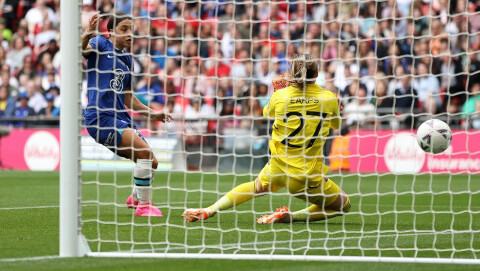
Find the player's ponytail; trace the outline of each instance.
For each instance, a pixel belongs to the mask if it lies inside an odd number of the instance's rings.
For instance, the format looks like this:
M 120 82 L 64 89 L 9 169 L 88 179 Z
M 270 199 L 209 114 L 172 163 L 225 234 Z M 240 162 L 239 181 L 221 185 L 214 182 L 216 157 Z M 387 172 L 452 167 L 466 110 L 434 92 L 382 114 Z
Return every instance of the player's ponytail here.
M 289 78 L 288 80 L 290 83 L 292 85 L 299 88 L 304 89 L 305 85 L 309 84 L 313 84 L 315 82 L 318 75 L 318 67 L 317 63 L 310 54 L 303 54 L 301 55 L 297 55 L 291 62 L 291 67 L 289 71 Z

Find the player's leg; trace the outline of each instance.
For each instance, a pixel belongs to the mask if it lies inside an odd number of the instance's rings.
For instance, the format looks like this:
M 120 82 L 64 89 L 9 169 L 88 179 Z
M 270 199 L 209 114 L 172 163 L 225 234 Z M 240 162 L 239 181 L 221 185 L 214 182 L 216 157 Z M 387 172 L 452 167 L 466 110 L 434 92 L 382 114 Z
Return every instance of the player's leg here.
M 207 208 L 201 209 L 187 209 L 182 216 L 185 221 L 192 222 L 199 220 L 203 220 L 213 216 L 219 211 L 228 209 L 241 204 L 255 197 L 262 196 L 269 192 L 276 192 L 284 186 L 284 177 L 280 174 L 274 175 L 269 162 L 262 170 L 256 180 L 238 185 L 213 204 Z
M 325 181 L 317 187 L 313 188 L 307 188 L 306 193 L 295 197 L 314 203 L 306 208 L 292 213 L 291 218 L 292 222 L 301 221 L 305 222 L 308 221 L 312 222 L 331 218 L 348 213 L 351 207 L 350 199 L 343 190 L 330 179 L 325 178 Z
M 289 192 L 297 198 L 313 203 L 313 204 L 306 208 L 295 212 L 290 212 L 288 208 L 284 206 L 280 207 L 272 214 L 263 216 L 256 220 L 258 224 L 300 222 L 298 221 L 309 222 L 322 220 L 345 214 L 350 210 L 351 205 L 350 200 L 344 191 L 339 188 L 334 182 L 329 179 L 325 179 L 316 185 L 305 184 L 304 182 L 291 180 L 287 185 Z
M 127 205 L 130 207 L 136 208 L 136 216 L 162 216 L 161 211 L 157 208 L 152 206 L 151 199 L 151 189 L 154 176 L 154 172 L 158 165 L 156 158 L 148 145 L 140 134 L 135 129 L 127 128 L 120 133 L 120 142 L 118 146 L 117 154 L 135 161 L 134 176 L 134 185 L 132 195 L 127 200 Z

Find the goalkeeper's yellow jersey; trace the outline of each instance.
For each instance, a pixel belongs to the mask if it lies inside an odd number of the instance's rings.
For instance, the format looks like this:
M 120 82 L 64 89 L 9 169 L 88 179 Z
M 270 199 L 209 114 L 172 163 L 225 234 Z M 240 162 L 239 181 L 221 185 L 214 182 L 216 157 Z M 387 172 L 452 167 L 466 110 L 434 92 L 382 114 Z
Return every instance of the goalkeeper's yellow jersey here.
M 269 143 L 271 154 L 271 163 L 277 163 L 277 166 L 284 169 L 284 171 L 293 175 L 298 174 L 314 174 L 317 172 L 324 172 L 323 167 L 323 147 L 330 128 L 339 129 L 341 122 L 339 115 L 339 105 L 336 97 L 332 92 L 321 87 L 315 84 L 308 84 L 304 93 L 304 91 L 293 86 L 278 90 L 272 95 L 268 104 L 264 107 L 263 116 L 269 119 L 274 119 L 272 131 L 272 138 Z

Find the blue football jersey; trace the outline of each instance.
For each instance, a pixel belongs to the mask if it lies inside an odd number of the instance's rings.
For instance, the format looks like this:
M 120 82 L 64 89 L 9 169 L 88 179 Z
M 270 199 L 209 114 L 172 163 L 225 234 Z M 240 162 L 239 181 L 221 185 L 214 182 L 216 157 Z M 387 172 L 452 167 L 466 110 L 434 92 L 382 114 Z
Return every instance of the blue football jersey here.
M 124 102 L 125 89 L 130 89 L 131 79 L 132 60 L 130 55 L 126 52 L 115 48 L 111 41 L 102 36 L 98 36 L 91 39 L 89 43 L 95 51 L 91 52 L 86 58 L 88 71 L 87 76 L 88 102 L 87 108 L 85 112 L 85 118 L 87 125 L 95 121 L 102 122 L 96 118 L 111 117 L 133 125 L 131 118 L 126 109 Z

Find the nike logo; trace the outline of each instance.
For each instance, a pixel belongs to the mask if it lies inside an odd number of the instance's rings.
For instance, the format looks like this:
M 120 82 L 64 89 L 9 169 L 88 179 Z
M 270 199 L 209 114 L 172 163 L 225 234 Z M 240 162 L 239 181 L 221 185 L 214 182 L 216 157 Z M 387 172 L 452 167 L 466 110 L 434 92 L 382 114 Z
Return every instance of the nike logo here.
M 114 56 L 112 55 L 107 55 L 107 58 L 114 58 Z

